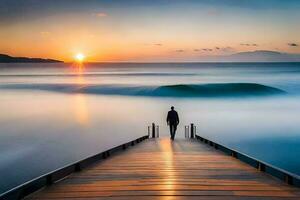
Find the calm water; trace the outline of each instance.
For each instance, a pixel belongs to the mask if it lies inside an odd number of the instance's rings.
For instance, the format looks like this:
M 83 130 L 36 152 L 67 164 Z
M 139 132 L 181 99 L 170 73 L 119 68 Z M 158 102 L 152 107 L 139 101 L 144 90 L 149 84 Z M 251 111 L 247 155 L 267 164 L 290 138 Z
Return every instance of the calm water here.
M 179 113 L 181 121 L 177 136 L 184 137 L 183 127 L 192 122 L 197 125 L 197 133 L 204 136 L 274 165 L 300 175 L 300 90 L 300 63 L 261 64 L 257 63 L 247 64 L 95 64 L 86 66 L 84 70 L 79 70 L 69 64 L 0 64 L 0 177 L 0 193 L 5 191 L 26 181 L 67 164 L 81 159 L 143 135 L 147 134 L 147 126 L 152 122 L 159 124 L 161 135 L 168 136 L 168 130 L 165 122 L 166 114 L 170 106 L 174 105 Z M 259 95 L 255 94 L 253 83 L 283 90 L 287 94 L 269 95 L 268 90 Z M 250 85 L 240 87 L 226 92 L 227 83 L 246 83 Z M 209 96 L 203 95 L 203 91 L 214 92 Z M 249 98 L 242 92 L 253 93 Z M 213 84 L 208 88 L 202 84 Z

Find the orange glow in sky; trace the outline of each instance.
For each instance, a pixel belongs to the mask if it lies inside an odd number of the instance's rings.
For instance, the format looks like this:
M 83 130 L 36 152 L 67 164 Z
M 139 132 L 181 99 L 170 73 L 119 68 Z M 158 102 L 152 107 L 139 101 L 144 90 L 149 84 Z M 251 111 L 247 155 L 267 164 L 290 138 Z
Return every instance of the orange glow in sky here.
M 299 22 L 300 14 L 299 10 L 300 2 L 296 1 L 285 1 L 269 0 L 277 3 L 268 3 L 269 1 L 254 0 L 250 1 L 230 1 L 229 5 L 221 1 L 181 1 L 176 0 L 163 3 L 144 1 L 121 1 L 117 3 L 102 1 L 91 3 L 84 1 L 61 2 L 60 7 L 52 1 L 37 1 L 25 3 L 18 7 L 13 3 L 0 6 L 0 53 L 16 56 L 34 57 L 58 59 L 67 62 L 92 62 L 121 61 L 128 62 L 191 61 L 199 61 L 209 56 L 223 56 L 245 51 L 267 50 L 297 54 L 300 54 L 300 29 Z

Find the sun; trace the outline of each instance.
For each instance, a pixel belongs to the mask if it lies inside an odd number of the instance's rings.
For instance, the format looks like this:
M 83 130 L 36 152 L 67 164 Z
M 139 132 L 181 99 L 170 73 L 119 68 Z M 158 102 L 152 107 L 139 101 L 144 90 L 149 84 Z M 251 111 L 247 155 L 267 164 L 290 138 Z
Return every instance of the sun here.
M 85 58 L 85 55 L 81 53 L 77 53 L 75 56 L 75 60 L 78 62 L 83 62 Z

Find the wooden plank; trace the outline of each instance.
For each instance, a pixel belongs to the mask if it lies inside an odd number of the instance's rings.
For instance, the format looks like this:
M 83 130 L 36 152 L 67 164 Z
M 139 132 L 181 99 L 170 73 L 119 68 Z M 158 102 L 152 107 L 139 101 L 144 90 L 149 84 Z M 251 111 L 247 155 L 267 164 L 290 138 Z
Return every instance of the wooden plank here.
M 85 170 L 72 175 L 68 178 L 26 198 L 29 199 L 120 199 L 124 200 L 128 199 L 137 198 L 142 200 L 155 199 L 166 199 L 170 200 L 187 199 L 294 199 L 300 199 L 300 190 L 284 183 L 247 165 L 208 146 L 199 143 L 193 140 L 175 140 L 173 142 L 166 138 L 160 139 L 152 139 L 138 145 L 125 152 L 111 157 Z

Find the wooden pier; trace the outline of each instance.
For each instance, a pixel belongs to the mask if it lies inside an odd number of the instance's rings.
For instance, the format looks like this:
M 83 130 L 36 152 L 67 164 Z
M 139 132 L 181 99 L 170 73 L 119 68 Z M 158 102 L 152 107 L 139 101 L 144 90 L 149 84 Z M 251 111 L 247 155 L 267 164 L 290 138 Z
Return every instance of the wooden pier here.
M 218 199 L 222 200 L 241 199 L 300 199 L 300 189 L 284 182 L 245 163 L 240 161 L 233 156 L 229 156 L 217 149 L 215 145 L 210 146 L 200 142 L 195 139 L 177 139 L 171 142 L 169 138 L 154 139 L 148 139 L 132 147 L 114 154 L 105 159 L 102 159 L 85 169 L 72 174 L 62 180 L 28 196 L 24 199 L 33 200 L 39 199 L 46 200 L 55 199 L 59 200 L 66 199 L 75 199 L 79 200 L 88 199 L 96 199 L 100 200 L 104 199 L 121 200 L 154 200 L 159 199 L 164 200 L 195 199 L 212 200 Z

